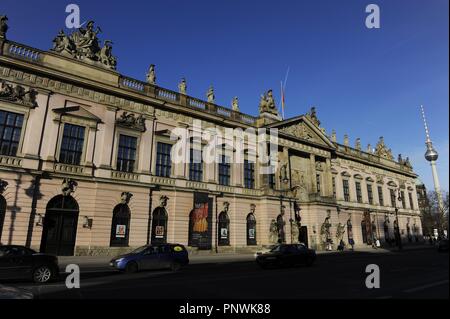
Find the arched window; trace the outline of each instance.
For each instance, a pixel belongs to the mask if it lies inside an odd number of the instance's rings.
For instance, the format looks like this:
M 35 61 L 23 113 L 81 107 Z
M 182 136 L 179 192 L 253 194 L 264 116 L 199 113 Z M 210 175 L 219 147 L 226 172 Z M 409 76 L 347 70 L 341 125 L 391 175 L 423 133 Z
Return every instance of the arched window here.
M 128 246 L 130 228 L 129 230 L 130 217 L 131 213 L 129 208 L 127 204 L 118 204 L 113 211 L 113 216 L 112 221 L 111 232 L 110 247 L 123 247 Z
M 1 195 L 0 196 L 0 242 L 1 244 L 2 233 L 4 222 L 6 211 L 6 202 L 5 198 Z
M 247 215 L 247 245 L 251 246 L 252 245 L 257 245 L 256 234 L 256 219 L 253 213 L 251 213 Z
M 162 207 L 158 207 L 153 211 L 152 218 L 152 232 L 151 243 L 153 244 L 166 243 L 167 241 L 167 222 L 168 218 L 166 209 Z
M 73 255 L 75 246 L 79 211 L 79 207 L 77 201 L 71 196 L 58 195 L 54 197 L 48 202 L 44 219 L 43 230 L 40 250 L 43 252 L 57 255 L 66 256 Z
M 229 231 L 229 223 L 230 223 L 228 215 L 226 212 L 222 212 L 219 214 L 218 221 L 218 229 L 219 227 L 218 234 L 218 244 L 219 246 L 223 246 L 230 245 L 230 241 L 229 236 L 230 236 Z

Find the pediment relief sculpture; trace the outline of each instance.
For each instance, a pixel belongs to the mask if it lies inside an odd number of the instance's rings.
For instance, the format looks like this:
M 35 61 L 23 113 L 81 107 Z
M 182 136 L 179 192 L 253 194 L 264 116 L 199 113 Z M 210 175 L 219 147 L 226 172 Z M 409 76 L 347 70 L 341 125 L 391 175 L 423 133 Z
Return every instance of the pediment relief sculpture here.
M 351 175 L 346 171 L 345 171 L 341 173 L 342 176 L 347 177 L 351 177 Z
M 325 163 L 318 161 L 316 161 L 315 166 L 316 166 L 316 170 L 321 171 L 323 171 L 325 167 Z
M 120 126 L 136 130 L 143 132 L 146 130 L 145 119 L 144 115 L 140 115 L 136 117 L 135 114 L 124 111 L 121 115 L 116 121 L 116 124 Z
M 372 177 L 368 177 L 367 176 L 366 181 L 370 182 L 374 182 L 373 178 Z
M 110 69 L 116 70 L 117 60 L 112 54 L 112 42 L 108 40 L 104 40 L 104 46 L 100 48 L 100 41 L 97 36 L 102 31 L 98 26 L 94 30 L 94 21 L 90 21 L 86 24 L 86 28 L 81 27 L 70 35 L 66 35 L 63 30 L 60 31 L 53 41 L 53 47 L 51 50 L 57 53 L 70 56 L 71 57 L 78 60 L 86 60 L 100 65 Z
M 32 89 L 26 90 L 23 86 L 19 85 L 14 86 L 5 82 L 4 80 L 0 80 L 0 100 L 17 103 L 33 108 L 37 107 L 38 105 L 36 101 L 37 94 L 38 94 L 36 90 Z
M 283 133 L 285 133 L 293 136 L 299 138 L 304 139 L 310 141 L 317 141 L 316 135 L 305 125 L 305 124 L 302 123 L 294 125 L 285 127 L 280 130 Z
M 359 174 L 355 174 L 354 177 L 356 179 L 361 180 L 364 178 Z
M 379 175 L 377 175 L 376 178 L 377 183 L 380 184 L 384 184 L 384 181 L 383 176 Z
M 382 137 L 380 137 L 375 149 L 375 154 L 381 157 L 386 159 L 393 160 L 393 157 L 391 149 L 388 149 L 384 142 L 384 138 Z

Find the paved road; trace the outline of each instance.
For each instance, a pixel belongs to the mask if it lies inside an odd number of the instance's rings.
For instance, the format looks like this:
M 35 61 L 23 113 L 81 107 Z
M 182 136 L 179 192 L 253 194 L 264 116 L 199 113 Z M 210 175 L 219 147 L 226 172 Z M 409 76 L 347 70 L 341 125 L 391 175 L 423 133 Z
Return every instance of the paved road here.
M 32 284 L 16 282 L 8 284 L 29 289 L 39 298 L 149 298 L 153 299 L 164 298 L 191 299 L 199 298 L 214 299 L 218 298 L 249 299 L 304 299 L 329 298 L 350 299 L 368 298 L 372 299 L 409 298 L 449 298 L 449 259 L 448 254 L 437 253 L 434 249 L 371 254 L 367 253 L 352 253 L 319 255 L 315 266 L 264 270 L 260 269 L 254 262 L 245 261 L 235 262 L 217 262 L 191 265 L 182 271 L 174 273 L 169 271 L 153 271 L 127 275 L 99 269 L 94 272 L 82 272 L 80 289 L 67 289 L 63 281 L 41 286 Z M 368 264 L 378 264 L 381 272 L 381 289 L 367 289 L 365 285 L 366 274 L 365 269 Z

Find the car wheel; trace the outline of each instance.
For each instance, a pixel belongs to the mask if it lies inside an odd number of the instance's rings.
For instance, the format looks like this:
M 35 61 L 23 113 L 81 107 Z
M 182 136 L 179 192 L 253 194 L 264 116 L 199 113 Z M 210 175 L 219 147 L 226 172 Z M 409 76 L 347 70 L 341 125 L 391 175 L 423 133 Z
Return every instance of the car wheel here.
M 136 262 L 130 262 L 126 265 L 125 270 L 125 272 L 128 273 L 134 273 L 138 272 L 138 266 Z
M 52 268 L 46 265 L 41 265 L 33 270 L 33 281 L 36 283 L 46 283 L 52 279 L 53 273 Z
M 180 270 L 181 268 L 181 264 L 177 262 L 172 262 L 170 266 L 170 269 L 175 272 Z

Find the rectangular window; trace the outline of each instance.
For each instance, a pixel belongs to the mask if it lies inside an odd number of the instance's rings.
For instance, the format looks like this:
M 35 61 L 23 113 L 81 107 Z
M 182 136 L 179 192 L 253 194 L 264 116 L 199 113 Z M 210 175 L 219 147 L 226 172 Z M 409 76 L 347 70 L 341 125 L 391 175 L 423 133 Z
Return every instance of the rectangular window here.
M 356 192 L 357 197 L 357 201 L 358 203 L 362 203 L 363 199 L 362 201 L 362 198 L 361 183 L 359 182 L 355 182 Z
M 189 173 L 189 179 L 192 181 L 202 181 L 203 179 L 203 168 L 202 151 L 200 150 L 195 150 L 191 148 L 190 152 Z
M 384 202 L 383 191 L 382 186 L 378 186 L 378 192 L 379 204 L 380 206 L 384 206 Z
M 332 177 L 332 184 L 333 194 L 333 198 L 337 199 L 336 198 L 336 178 L 334 177 Z
M 372 206 L 373 202 L 373 196 L 372 185 L 370 184 L 367 185 L 368 200 L 369 204 L 371 204 Z
M 16 156 L 18 150 L 23 122 L 23 115 L 15 113 L 3 111 L 0 111 L 0 155 L 12 156 Z
M 270 189 L 274 189 L 275 187 L 275 174 L 268 174 L 268 184 Z
M 245 188 L 253 189 L 254 187 L 255 181 L 254 172 L 254 168 L 255 164 L 254 163 L 247 160 L 245 160 L 244 163 L 244 184 Z
M 229 157 L 222 155 L 221 160 L 218 165 L 219 165 L 219 184 L 222 185 L 227 186 L 230 184 L 231 170 L 231 166 Z
M 321 191 L 321 178 L 320 174 L 316 174 L 316 181 L 317 193 L 320 193 Z
M 343 181 L 343 186 L 344 200 L 348 202 L 350 201 L 350 196 L 349 185 L 349 181 L 345 179 Z
M 403 191 L 401 191 L 401 196 L 402 208 L 405 209 L 406 209 L 406 203 L 405 192 Z
M 166 177 L 170 177 L 171 173 L 171 151 L 172 145 L 167 143 L 158 142 L 157 145 L 156 169 L 156 174 L 157 176 Z
M 396 207 L 396 200 L 395 191 L 393 189 L 389 189 L 390 192 L 391 204 L 392 207 Z
M 59 162 L 72 165 L 80 165 L 82 152 L 83 151 L 85 128 L 81 126 L 69 124 L 65 123 L 64 126 L 63 136 L 60 151 Z
M 408 194 L 409 198 L 410 207 L 413 211 L 414 209 L 414 204 L 412 194 L 410 191 Z
M 133 172 L 135 164 L 136 158 L 137 138 L 135 137 L 124 135 L 120 135 L 119 140 L 119 144 L 117 160 L 117 170 L 125 172 Z

